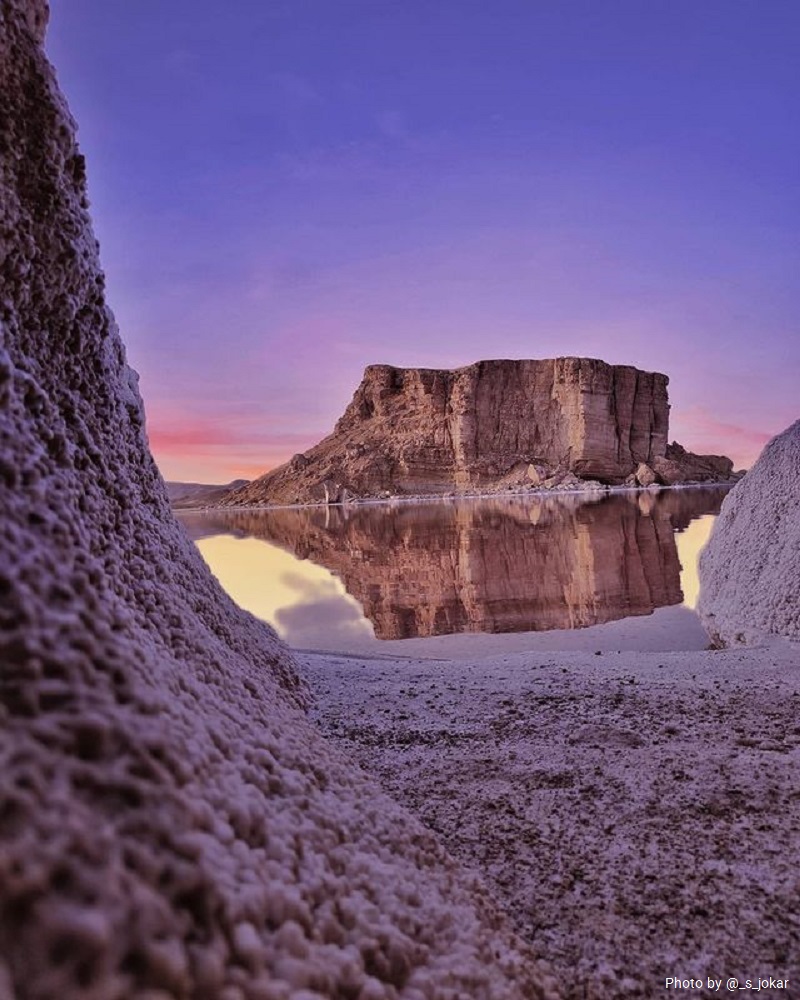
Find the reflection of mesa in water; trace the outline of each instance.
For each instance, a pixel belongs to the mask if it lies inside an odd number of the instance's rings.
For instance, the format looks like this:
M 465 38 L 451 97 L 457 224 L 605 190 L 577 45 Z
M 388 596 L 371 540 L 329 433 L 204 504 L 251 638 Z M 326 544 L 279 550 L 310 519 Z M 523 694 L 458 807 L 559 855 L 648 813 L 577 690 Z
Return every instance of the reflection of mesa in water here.
M 511 499 L 417 505 L 282 509 L 258 512 L 220 512 L 204 522 L 208 529 L 246 534 L 272 542 L 335 573 L 362 606 L 379 639 L 397 639 L 469 632 L 491 633 L 579 628 L 641 614 L 681 602 L 680 569 L 674 533 L 702 514 L 718 512 L 724 490 L 698 489 L 650 494 L 630 494 L 591 499 L 580 497 L 515 500 Z

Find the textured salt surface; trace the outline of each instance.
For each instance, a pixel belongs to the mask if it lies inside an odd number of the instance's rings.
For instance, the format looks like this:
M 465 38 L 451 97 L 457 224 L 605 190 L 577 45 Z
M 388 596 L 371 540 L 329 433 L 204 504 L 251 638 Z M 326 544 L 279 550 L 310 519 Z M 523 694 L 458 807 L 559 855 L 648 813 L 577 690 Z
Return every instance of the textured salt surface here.
M 147 450 L 142 406 L 105 298 L 85 197 L 83 160 L 75 145 L 73 124 L 40 47 L 47 12 L 46 3 L 0 0 L 0 192 L 0 659 L 0 996 L 29 1000 L 193 997 L 217 1000 L 310 1000 L 319 995 L 354 1000 L 542 996 L 541 979 L 526 950 L 514 939 L 477 879 L 458 868 L 433 836 L 319 737 L 301 711 L 307 696 L 288 653 L 269 629 L 240 610 L 224 595 L 170 514 L 165 490 Z
M 767 444 L 753 468 L 726 498 L 709 543 L 700 559 L 702 586 L 699 611 L 709 631 L 725 644 L 757 640 L 770 633 L 800 639 L 800 420 Z
M 340 654 L 355 655 L 370 659 L 394 657 L 404 660 L 411 658 L 447 660 L 469 660 L 528 651 L 535 652 L 616 652 L 626 650 L 650 652 L 706 649 L 709 645 L 709 637 L 695 613 L 686 607 L 679 606 L 658 609 L 650 615 L 629 618 L 580 629 L 538 632 L 485 634 L 473 633 L 401 640 L 363 641 L 348 639 L 334 649 L 315 649 L 310 645 L 300 652 L 329 652 L 332 657 Z
M 326 732 L 378 776 L 386 789 L 441 835 L 450 851 L 488 876 L 521 934 L 547 957 L 567 998 L 661 997 L 666 976 L 800 979 L 800 727 L 800 646 L 786 642 L 760 649 L 648 654 L 517 653 L 473 661 L 379 660 L 305 655 L 305 672 L 318 695 L 317 715 Z M 762 991 L 758 996 L 793 997 L 792 991 Z

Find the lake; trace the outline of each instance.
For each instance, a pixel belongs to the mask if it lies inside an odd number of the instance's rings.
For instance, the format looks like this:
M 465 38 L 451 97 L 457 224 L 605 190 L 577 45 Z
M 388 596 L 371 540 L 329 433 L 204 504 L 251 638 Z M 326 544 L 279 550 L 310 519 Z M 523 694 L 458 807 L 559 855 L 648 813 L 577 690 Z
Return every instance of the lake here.
M 536 647 L 570 648 L 576 641 L 639 648 L 702 648 L 708 641 L 693 610 L 698 594 L 697 562 L 727 489 L 697 487 L 659 491 L 490 498 L 404 503 L 230 511 L 179 512 L 179 519 L 222 585 L 240 605 L 271 624 L 288 643 L 296 648 L 382 652 L 413 651 L 426 639 L 425 649 L 447 655 L 454 647 L 440 637 L 462 635 L 477 652 L 486 647 L 485 636 L 516 635 L 512 648 Z

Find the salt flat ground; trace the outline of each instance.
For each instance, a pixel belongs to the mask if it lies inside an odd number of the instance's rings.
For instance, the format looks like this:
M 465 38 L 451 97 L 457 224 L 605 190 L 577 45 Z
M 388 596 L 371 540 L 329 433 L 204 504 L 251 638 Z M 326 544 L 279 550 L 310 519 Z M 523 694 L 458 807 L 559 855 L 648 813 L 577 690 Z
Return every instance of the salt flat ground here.
M 789 990 L 762 990 L 757 996 L 800 997 L 800 645 L 780 642 L 757 648 L 716 651 L 676 651 L 594 650 L 598 633 L 586 629 L 582 649 L 510 652 L 499 643 L 490 655 L 458 659 L 386 658 L 300 653 L 304 670 L 317 696 L 315 714 L 322 729 L 441 837 L 454 855 L 486 877 L 518 929 L 557 975 L 568 998 L 666 995 L 666 976 L 724 979 L 770 977 L 790 979 Z

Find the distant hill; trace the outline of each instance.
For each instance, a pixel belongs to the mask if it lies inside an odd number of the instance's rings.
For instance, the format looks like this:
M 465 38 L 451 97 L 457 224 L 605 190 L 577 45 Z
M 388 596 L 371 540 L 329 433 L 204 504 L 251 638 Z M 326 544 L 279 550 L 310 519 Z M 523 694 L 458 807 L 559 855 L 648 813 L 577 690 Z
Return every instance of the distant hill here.
M 173 508 L 182 509 L 188 509 L 215 505 L 228 493 L 248 484 L 248 479 L 238 479 L 226 484 L 208 484 L 173 482 L 166 482 L 169 499 Z

